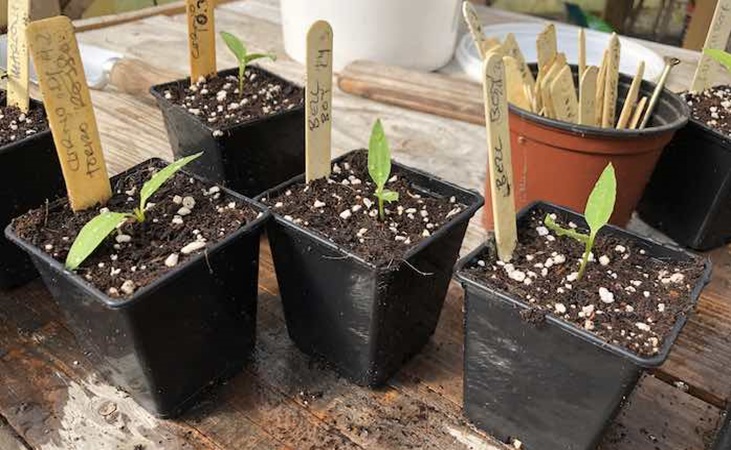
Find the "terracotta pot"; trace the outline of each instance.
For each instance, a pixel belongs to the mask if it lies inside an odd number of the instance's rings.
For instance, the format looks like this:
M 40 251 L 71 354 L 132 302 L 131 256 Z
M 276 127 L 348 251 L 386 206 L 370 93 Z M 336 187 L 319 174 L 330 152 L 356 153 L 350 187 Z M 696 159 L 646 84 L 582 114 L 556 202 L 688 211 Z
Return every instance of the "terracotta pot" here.
M 640 198 L 663 149 L 670 141 L 677 130 L 686 124 L 689 116 L 688 107 L 680 97 L 665 88 L 659 99 L 649 126 L 643 130 L 621 130 L 577 125 L 546 118 L 510 105 L 509 121 L 510 125 L 515 202 L 517 210 L 537 200 L 545 200 L 579 211 L 584 210 L 586 200 L 601 172 L 610 161 L 615 167 L 618 185 L 616 206 L 611 222 L 621 226 L 627 223 Z M 628 76 L 619 74 L 617 116 L 621 110 L 632 79 Z M 643 80 L 639 96 L 651 97 L 656 85 Z M 486 228 L 492 229 L 492 209 L 486 204 L 483 222 Z M 485 197 L 488 203 L 491 197 L 488 178 Z M 577 68 L 572 66 L 576 85 Z

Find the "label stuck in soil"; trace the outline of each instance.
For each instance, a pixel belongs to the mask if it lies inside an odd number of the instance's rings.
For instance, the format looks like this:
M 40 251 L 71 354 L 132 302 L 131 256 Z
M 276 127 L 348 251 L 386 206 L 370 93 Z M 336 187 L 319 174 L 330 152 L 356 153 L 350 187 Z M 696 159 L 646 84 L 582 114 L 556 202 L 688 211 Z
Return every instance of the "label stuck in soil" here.
M 27 27 L 29 45 L 38 75 L 44 102 L 72 208 L 77 211 L 105 202 L 111 197 L 111 189 L 96 122 L 76 39 L 71 21 L 65 15 L 34 22 Z
M 188 34 L 191 83 L 194 83 L 202 77 L 207 78 L 212 75 L 216 74 L 215 25 L 214 22 L 214 0 L 187 0 L 186 5 L 187 9 L 188 27 Z
M 463 16 L 473 39 L 473 41 L 482 59 L 484 59 L 486 55 L 488 45 L 487 45 L 481 22 L 473 5 L 466 0 L 463 4 Z
M 306 143 L 306 178 L 308 182 L 315 179 L 326 177 L 330 174 L 331 149 L 332 79 L 332 65 L 333 35 L 331 26 L 325 21 L 318 21 L 312 25 L 307 35 L 307 80 L 305 97 Z
M 15 105 L 23 112 L 29 112 L 29 60 L 26 33 L 26 28 L 29 22 L 29 0 L 10 0 L 8 7 L 7 59 L 7 106 Z
M 707 36 L 703 49 L 725 49 L 731 33 L 731 0 L 719 0 L 717 4 Z M 700 92 L 706 89 L 713 84 L 714 72 L 719 69 L 719 64 L 706 54 L 702 53 L 691 84 L 690 92 Z

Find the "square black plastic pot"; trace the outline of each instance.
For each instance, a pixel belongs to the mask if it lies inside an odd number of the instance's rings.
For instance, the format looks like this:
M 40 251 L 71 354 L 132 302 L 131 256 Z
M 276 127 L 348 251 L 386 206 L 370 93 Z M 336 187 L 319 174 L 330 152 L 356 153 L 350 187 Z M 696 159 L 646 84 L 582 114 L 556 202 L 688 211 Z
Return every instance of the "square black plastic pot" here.
M 644 368 L 657 367 L 663 363 L 688 317 L 680 317 L 657 356 L 639 357 L 623 348 L 606 342 L 583 329 L 549 315 L 541 324 L 531 324 L 521 318 L 521 312 L 529 308 L 528 302 L 472 280 L 462 272 L 486 248 L 483 244 L 458 263 L 456 276 L 465 290 L 464 412 L 474 424 L 505 442 L 517 437 L 528 448 L 547 450 L 593 450 L 601 440 L 603 432 L 635 385 Z M 690 254 L 682 250 L 661 245 L 613 226 L 607 226 L 602 233 L 628 238 L 639 248 L 656 258 L 669 261 L 690 259 Z M 585 224 L 582 216 L 564 208 L 540 202 L 528 206 L 518 214 L 519 225 L 529 220 L 531 211 L 537 208 L 567 215 L 574 223 Z M 710 262 L 706 261 L 705 273 L 691 292 L 693 306 L 710 276 Z
M 5 235 L 30 254 L 46 285 L 62 310 L 71 329 L 82 348 L 95 354 L 102 365 L 97 371 L 111 383 L 123 389 L 148 411 L 159 417 L 171 417 L 180 413 L 194 401 L 197 395 L 209 385 L 232 375 L 241 369 L 254 348 L 258 286 L 258 263 L 260 235 L 270 215 L 264 207 L 229 190 L 222 190 L 226 196 L 264 212 L 262 216 L 209 248 L 206 252 L 185 262 L 126 299 L 112 299 L 81 277 L 64 269 L 63 264 L 16 236 L 9 225 Z M 149 160 L 115 177 L 114 181 L 139 168 L 149 166 Z
M 731 410 L 726 411 L 724 420 L 722 426 L 717 435 L 711 450 L 727 450 L 731 449 Z
M 698 250 L 706 250 L 721 246 L 731 240 L 731 138 L 696 120 L 690 120 L 686 127 L 678 131 L 661 156 L 638 207 L 638 212 L 644 221 L 663 232 L 680 244 Z
M 318 234 L 275 214 L 267 229 L 290 337 L 303 352 L 321 357 L 333 365 L 343 376 L 360 385 L 377 386 L 386 382 L 404 363 L 424 346 L 435 330 L 451 278 L 453 265 L 457 258 L 469 220 L 484 201 L 480 195 L 441 180 L 431 175 L 394 162 L 393 167 L 411 181 L 413 190 L 427 196 L 446 198 L 453 196 L 467 207 L 449 222 L 405 254 L 404 262 L 394 262 L 390 267 L 376 266 Z M 304 181 L 304 176 L 299 176 L 264 195 L 273 197 L 293 185 Z M 334 161 L 345 159 L 346 154 Z
M 212 182 L 223 185 L 248 197 L 253 197 L 288 180 L 304 171 L 304 149 L 305 129 L 304 106 L 300 105 L 288 110 L 231 126 L 212 128 L 181 106 L 165 98 L 164 93 L 168 89 L 190 85 L 190 78 L 151 87 L 151 93 L 156 99 L 161 110 L 171 146 L 176 159 L 204 151 L 203 155 L 188 165 L 189 170 Z M 248 70 L 276 78 L 287 84 L 300 88 L 288 81 L 264 69 L 249 65 Z M 219 72 L 218 76 L 238 75 L 238 68 Z M 212 135 L 216 129 L 224 133 L 220 136 Z
M 13 218 L 41 205 L 47 200 L 53 200 L 65 194 L 64 181 L 50 130 L 46 130 L 0 147 L 0 224 L 3 228 L 8 225 Z M 24 284 L 39 275 L 28 256 L 5 237 L 0 236 L 0 288 L 5 289 Z M 31 99 L 31 108 L 43 108 L 42 103 Z

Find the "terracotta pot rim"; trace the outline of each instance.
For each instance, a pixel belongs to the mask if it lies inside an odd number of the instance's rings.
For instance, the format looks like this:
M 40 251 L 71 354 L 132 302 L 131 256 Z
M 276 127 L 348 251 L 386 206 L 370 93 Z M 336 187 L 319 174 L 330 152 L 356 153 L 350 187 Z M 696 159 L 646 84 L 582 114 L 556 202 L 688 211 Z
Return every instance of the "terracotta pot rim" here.
M 598 137 L 606 139 L 630 139 L 640 137 L 649 137 L 675 131 L 683 127 L 689 121 L 690 111 L 687 103 L 676 94 L 664 87 L 658 100 L 658 104 L 664 99 L 674 107 L 678 112 L 677 118 L 660 126 L 631 130 L 626 129 L 606 128 L 574 124 L 544 117 L 537 114 L 509 104 L 509 112 L 527 121 L 542 125 L 547 128 L 556 129 L 567 134 L 583 137 Z M 656 87 L 655 83 L 643 80 L 640 87 L 640 96 L 644 93 L 652 93 Z M 620 83 L 630 84 L 632 80 L 630 76 L 620 73 L 619 78 Z M 537 72 L 537 64 L 528 64 L 533 72 Z M 578 66 L 569 65 L 575 74 L 578 70 Z

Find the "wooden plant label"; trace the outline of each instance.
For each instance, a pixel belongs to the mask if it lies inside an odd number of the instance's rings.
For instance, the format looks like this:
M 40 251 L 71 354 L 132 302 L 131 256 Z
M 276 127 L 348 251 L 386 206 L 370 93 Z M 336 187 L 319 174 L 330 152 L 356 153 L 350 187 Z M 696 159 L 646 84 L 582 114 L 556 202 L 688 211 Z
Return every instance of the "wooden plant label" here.
M 542 97 L 542 103 L 546 113 L 546 117 L 552 118 L 556 118 L 556 113 L 554 109 L 553 101 L 551 95 L 551 84 L 560 71 L 566 66 L 566 58 L 564 53 L 558 53 L 554 58 L 544 76 L 542 77 L 540 89 Z
M 637 101 L 640 87 L 644 73 L 645 62 L 641 61 L 638 67 L 637 72 L 632 82 L 624 103 L 617 125 L 618 129 L 626 128 L 630 122 L 633 110 Z
M 643 115 L 648 98 L 645 96 L 643 96 L 638 103 L 632 116 L 629 126 L 630 129 L 637 129 L 638 126 Z
M 586 44 L 585 29 L 580 27 L 578 41 L 579 39 L 579 46 L 578 65 L 579 73 L 578 71 L 579 80 L 581 80 L 586 69 Z
M 28 112 L 29 106 L 29 57 L 27 44 L 26 29 L 29 22 L 29 6 L 30 0 L 10 0 L 8 6 L 7 64 L 7 106 L 15 105 L 23 112 Z
M 535 79 L 530 69 L 527 64 L 524 56 L 517 42 L 513 33 L 508 33 L 502 45 L 503 51 L 505 56 L 510 56 L 516 60 L 524 84 L 533 89 L 535 85 Z M 507 77 L 510 77 L 509 72 Z
M 585 71 L 581 78 L 579 96 L 579 102 L 578 123 L 581 125 L 594 126 L 598 125 L 595 105 L 598 74 L 599 69 L 595 66 L 589 66 Z
M 556 30 L 554 24 L 548 24 L 541 33 L 537 36 L 536 45 L 539 71 L 547 70 L 548 66 L 556 55 L 557 53 L 557 45 Z
M 508 108 L 505 77 L 505 69 L 502 57 L 496 54 L 488 54 L 483 65 L 483 85 L 488 151 L 489 171 L 491 187 L 491 197 L 498 257 L 503 261 L 509 261 L 517 243 L 517 231 L 514 199 L 511 157 L 510 136 L 508 126 Z
M 607 66 L 609 57 L 608 54 L 608 49 L 605 49 L 600 67 L 598 72 L 596 89 L 595 104 L 595 115 L 598 126 L 601 126 L 603 112 L 604 94 L 606 83 Z
M 520 64 L 515 58 L 508 56 L 504 56 L 503 61 L 505 66 L 507 86 L 507 94 L 509 102 L 523 109 L 531 111 L 531 101 L 526 95 L 525 85 L 520 70 Z
M 569 66 L 565 65 L 563 67 L 552 81 L 550 86 L 551 92 L 551 98 L 553 102 L 553 107 L 557 119 L 572 123 L 578 123 L 578 101 L 572 73 Z
M 53 18 L 32 22 L 27 27 L 28 44 L 33 58 L 48 119 L 61 165 L 71 206 L 74 211 L 79 211 L 107 201 L 112 194 L 104 157 L 85 75 L 71 21 L 66 16 L 58 16 Z
M 707 36 L 704 45 L 704 49 L 725 49 L 731 34 L 731 0 L 718 0 Z M 701 54 L 690 88 L 690 92 L 700 92 L 712 86 L 713 82 L 713 71 L 717 70 L 718 64 L 709 55 Z
M 605 80 L 604 95 L 602 117 L 602 127 L 613 127 L 615 123 L 618 82 L 619 76 L 620 43 L 616 33 L 613 33 L 610 39 Z
M 306 58 L 306 91 L 305 95 L 306 145 L 306 182 L 329 176 L 331 169 L 331 152 L 332 68 L 333 31 L 327 21 L 317 21 L 310 28 L 307 35 Z
M 480 19 L 472 3 L 468 1 L 463 1 L 463 15 L 468 27 L 476 47 L 481 58 L 484 59 L 487 52 L 487 44 Z
M 206 78 L 217 73 L 216 62 L 215 29 L 214 14 L 215 0 L 186 0 L 186 4 L 188 24 L 188 35 L 191 83 L 196 83 L 201 77 Z

